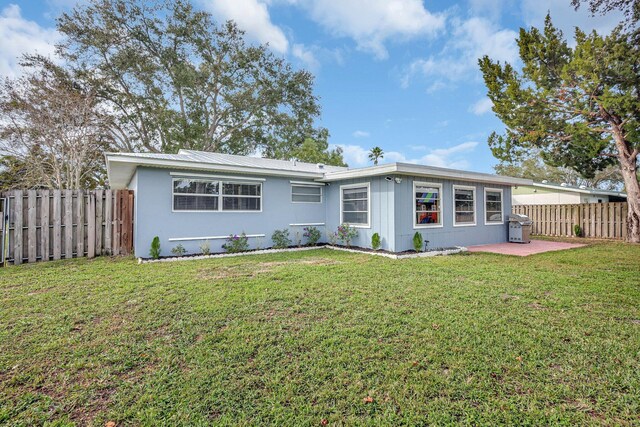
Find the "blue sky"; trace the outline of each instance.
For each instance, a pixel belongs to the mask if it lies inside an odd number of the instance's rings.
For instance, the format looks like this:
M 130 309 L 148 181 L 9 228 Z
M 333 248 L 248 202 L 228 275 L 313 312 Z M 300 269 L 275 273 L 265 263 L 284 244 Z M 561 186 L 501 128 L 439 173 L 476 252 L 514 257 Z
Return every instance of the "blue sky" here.
M 284 56 L 296 66 L 310 69 L 316 76 L 316 93 L 320 98 L 323 110 L 319 124 L 331 130 L 330 144 L 343 147 L 349 166 L 363 166 L 369 164 L 365 154 L 373 146 L 381 146 L 386 153 L 383 162 L 403 161 L 486 172 L 492 172 L 495 162 L 485 140 L 493 130 L 502 131 L 501 122 L 493 115 L 476 59 L 483 55 L 517 64 L 517 47 L 514 40 L 520 27 L 540 26 L 548 10 L 556 24 L 571 36 L 575 25 L 588 30 L 611 31 L 621 16 L 590 17 L 586 11 L 574 12 L 568 0 L 471 0 L 458 2 L 407 0 L 193 0 L 194 4 L 213 13 L 219 20 L 234 19 L 247 31 L 247 37 L 252 41 L 269 44 L 274 53 Z M 55 30 L 55 18 L 61 11 L 74 7 L 76 0 L 44 0 L 14 1 L 0 0 L 0 76 L 15 76 L 19 72 L 16 56 L 31 51 L 50 54 L 59 36 Z

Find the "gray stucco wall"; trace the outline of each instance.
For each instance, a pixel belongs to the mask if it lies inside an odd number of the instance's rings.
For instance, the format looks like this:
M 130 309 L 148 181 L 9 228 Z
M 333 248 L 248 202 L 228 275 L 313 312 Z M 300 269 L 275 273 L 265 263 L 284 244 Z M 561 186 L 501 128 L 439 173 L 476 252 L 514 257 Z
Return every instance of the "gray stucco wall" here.
M 289 228 L 291 238 L 295 243 L 297 231 L 301 239 L 303 226 L 291 226 L 295 224 L 321 223 L 318 227 L 323 235 L 321 242 L 327 241 L 327 233 L 334 232 L 340 223 L 340 188 L 345 185 L 368 182 L 370 186 L 370 227 L 358 228 L 358 237 L 353 241 L 353 245 L 370 247 L 372 234 L 378 232 L 382 239 L 382 248 L 392 251 L 401 251 L 412 249 L 412 237 L 416 231 L 420 231 L 431 247 L 442 247 L 503 242 L 507 240 L 507 225 L 485 225 L 484 218 L 485 205 L 483 184 L 418 177 L 403 176 L 400 184 L 380 177 L 333 182 L 323 188 L 322 204 L 291 203 L 291 180 L 304 181 L 296 178 L 261 176 L 255 174 L 250 177 L 264 179 L 262 186 L 262 212 L 256 212 L 172 212 L 172 176 L 169 169 L 139 167 L 129 186 L 135 193 L 134 251 L 136 256 L 147 257 L 152 239 L 155 235 L 160 236 L 162 255 L 171 255 L 171 249 L 181 243 L 189 253 L 199 253 L 202 240 L 195 238 L 245 233 L 249 235 L 264 234 L 263 238 L 249 238 L 250 248 L 272 246 L 271 235 L 275 229 Z M 413 223 L 414 207 L 413 181 L 441 183 L 443 187 L 442 202 L 442 214 L 443 224 L 442 228 L 415 228 Z M 476 226 L 453 227 L 453 185 L 476 186 Z M 503 213 L 505 217 L 511 210 L 511 190 L 510 186 L 486 185 L 491 188 L 501 188 L 503 192 Z M 220 252 L 225 239 L 210 239 L 209 244 L 212 252 Z M 235 176 L 240 182 L 245 176 L 222 173 L 213 175 Z M 174 238 L 194 238 L 186 241 L 169 241 Z M 184 171 L 179 171 L 185 178 L 190 176 Z M 195 172 L 190 177 L 197 178 L 199 173 Z
M 263 177 L 254 174 L 250 177 L 264 178 L 262 189 L 262 212 L 235 212 L 231 211 L 213 212 L 172 212 L 172 177 L 169 169 L 157 169 L 138 167 L 134 183 L 138 189 L 135 194 L 136 206 L 136 221 L 134 227 L 134 250 L 136 256 L 147 257 L 152 239 L 156 235 L 160 237 L 162 256 L 171 255 L 171 249 L 179 244 L 183 245 L 188 253 L 199 253 L 202 240 L 178 241 L 168 241 L 172 238 L 183 238 L 217 236 L 227 236 L 231 234 L 263 234 L 267 237 L 259 239 L 249 238 L 250 248 L 272 246 L 270 237 L 275 229 L 290 228 L 290 238 L 295 241 L 297 231 L 302 235 L 302 227 L 294 227 L 289 224 L 310 223 L 324 223 L 326 212 L 325 204 L 326 196 L 321 204 L 291 203 L 291 180 L 303 181 L 295 178 Z M 209 240 L 211 252 L 221 252 L 224 239 Z M 221 173 L 215 175 L 234 176 L 227 173 Z M 240 181 L 247 176 L 236 176 Z M 324 227 L 318 226 L 320 230 L 324 233 Z

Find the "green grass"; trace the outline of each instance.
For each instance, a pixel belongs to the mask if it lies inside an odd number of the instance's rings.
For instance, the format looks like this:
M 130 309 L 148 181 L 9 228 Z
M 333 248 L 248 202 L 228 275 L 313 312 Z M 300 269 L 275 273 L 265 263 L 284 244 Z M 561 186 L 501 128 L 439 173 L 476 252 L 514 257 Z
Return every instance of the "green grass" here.
M 0 269 L 0 425 L 103 425 L 109 420 L 121 425 L 319 425 L 323 423 L 356 425 L 499 424 L 524 425 L 639 425 L 640 417 L 640 246 L 598 242 L 586 248 L 521 258 L 486 254 L 458 255 L 425 259 L 396 260 L 327 250 L 184 262 L 137 265 L 133 259 L 71 260 Z

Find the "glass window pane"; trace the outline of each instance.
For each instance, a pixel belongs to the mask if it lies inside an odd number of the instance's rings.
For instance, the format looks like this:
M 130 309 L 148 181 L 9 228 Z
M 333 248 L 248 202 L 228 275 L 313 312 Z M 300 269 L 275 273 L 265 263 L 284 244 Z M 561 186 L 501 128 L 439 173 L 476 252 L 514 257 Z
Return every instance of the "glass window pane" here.
M 357 200 L 355 201 L 344 201 L 343 204 L 343 211 L 367 211 L 368 204 L 366 200 Z
M 292 186 L 292 194 L 314 195 L 320 195 L 321 193 L 321 187 L 303 186 L 294 186 L 296 185 Z
M 223 194 L 228 195 L 250 195 L 259 196 L 260 192 L 261 184 L 251 184 L 229 183 L 223 183 Z
M 500 212 L 488 212 L 490 211 L 486 212 L 486 221 L 489 222 L 502 222 L 502 213 Z
M 227 197 L 223 197 L 223 210 L 260 210 L 260 198 Z
M 297 194 L 293 194 L 292 196 L 292 200 L 293 202 L 304 203 L 320 203 L 321 201 L 321 196 L 319 195 L 311 195 Z
M 474 191 L 472 190 L 460 189 L 456 189 L 455 192 L 455 199 L 458 200 L 473 200 Z
M 183 195 L 174 195 L 174 210 L 218 210 L 218 197 L 201 196 Z
M 474 221 L 474 214 L 471 212 L 456 212 L 455 216 L 456 220 L 456 223 L 473 223 Z
M 473 201 L 457 201 L 456 200 L 455 205 L 456 212 L 463 211 L 469 212 L 474 210 L 474 205 Z
M 501 201 L 501 196 L 502 196 L 501 192 L 487 191 L 486 194 L 486 198 L 488 202 L 491 201 Z
M 487 202 L 486 205 L 486 210 L 489 211 L 502 211 L 501 202 Z
M 416 224 L 439 224 L 440 222 L 440 216 L 439 212 L 417 212 L 416 215 Z
M 367 218 L 368 216 L 366 212 L 343 212 L 343 221 L 350 224 L 360 224 L 365 225 L 367 222 Z
M 358 188 L 353 188 L 343 189 L 343 200 L 362 199 L 366 199 L 367 197 L 367 188 L 365 187 L 360 187 Z
M 218 182 L 214 181 L 191 180 L 189 179 L 178 179 L 173 182 L 174 189 L 174 193 L 187 194 L 218 194 Z

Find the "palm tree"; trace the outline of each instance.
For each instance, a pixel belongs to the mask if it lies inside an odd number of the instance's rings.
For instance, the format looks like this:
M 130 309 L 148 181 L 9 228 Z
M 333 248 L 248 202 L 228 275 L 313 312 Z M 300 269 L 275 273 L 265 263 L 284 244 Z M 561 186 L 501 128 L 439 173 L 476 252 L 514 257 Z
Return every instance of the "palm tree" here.
M 378 165 L 378 160 L 384 158 L 384 153 L 382 149 L 380 147 L 376 146 L 371 149 L 368 155 L 369 159 L 373 161 L 374 165 Z

